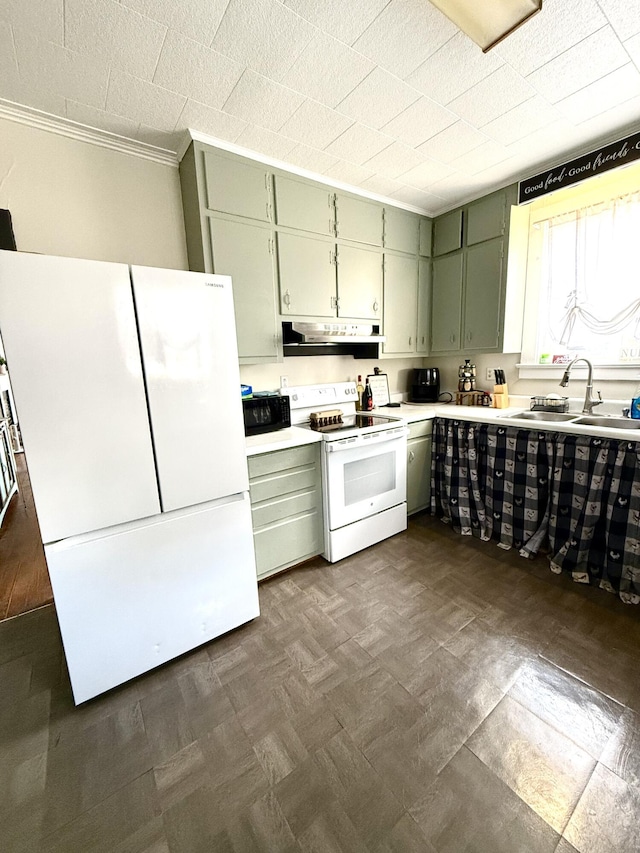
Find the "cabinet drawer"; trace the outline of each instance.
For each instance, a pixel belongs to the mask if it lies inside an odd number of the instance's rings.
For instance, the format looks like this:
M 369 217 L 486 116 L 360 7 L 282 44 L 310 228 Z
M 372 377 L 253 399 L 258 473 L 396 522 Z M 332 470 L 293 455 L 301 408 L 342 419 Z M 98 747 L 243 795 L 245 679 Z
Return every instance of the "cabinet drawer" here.
M 321 494 L 319 489 L 312 487 L 306 491 L 289 494 L 279 498 L 258 503 L 252 506 L 252 519 L 254 532 L 261 528 L 313 510 L 320 512 L 321 506 Z
M 409 429 L 409 434 L 408 439 L 417 438 L 423 436 L 428 436 L 432 435 L 433 420 L 429 419 L 428 420 L 413 422 L 408 425 Z
M 276 568 L 284 568 L 322 552 L 323 544 L 320 512 L 313 511 L 297 518 L 254 532 L 257 573 L 259 579 Z
M 258 455 L 250 456 L 247 461 L 250 479 L 271 473 L 301 466 L 315 464 L 319 459 L 319 443 L 305 445 L 284 450 L 274 451 Z
M 314 488 L 318 478 L 318 473 L 314 467 L 302 467 L 289 471 L 277 472 L 258 479 L 250 483 L 250 493 L 252 505 L 276 496 L 289 494 L 305 489 Z

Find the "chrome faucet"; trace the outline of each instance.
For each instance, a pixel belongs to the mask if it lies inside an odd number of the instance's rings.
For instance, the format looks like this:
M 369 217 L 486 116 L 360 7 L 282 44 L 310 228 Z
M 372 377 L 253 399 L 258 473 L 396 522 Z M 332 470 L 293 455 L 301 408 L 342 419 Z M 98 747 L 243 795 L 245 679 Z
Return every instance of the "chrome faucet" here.
M 587 364 L 588 370 L 587 383 L 583 411 L 584 414 L 592 414 L 594 407 L 603 403 L 600 392 L 598 390 L 598 399 L 593 398 L 593 370 L 591 362 L 585 358 L 579 357 L 572 360 L 567 366 L 560 384 L 561 387 L 566 387 L 569 381 L 570 373 L 572 367 L 578 361 L 583 361 Z

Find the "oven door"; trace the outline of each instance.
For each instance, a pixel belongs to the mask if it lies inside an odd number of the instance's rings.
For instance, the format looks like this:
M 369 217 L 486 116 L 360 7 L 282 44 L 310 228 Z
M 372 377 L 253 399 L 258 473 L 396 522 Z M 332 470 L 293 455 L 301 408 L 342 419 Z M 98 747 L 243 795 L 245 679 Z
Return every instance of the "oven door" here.
M 406 502 L 406 462 L 408 429 L 404 426 L 382 431 L 362 434 L 354 437 L 325 442 L 323 460 L 325 479 L 326 513 L 329 530 L 334 530 Z

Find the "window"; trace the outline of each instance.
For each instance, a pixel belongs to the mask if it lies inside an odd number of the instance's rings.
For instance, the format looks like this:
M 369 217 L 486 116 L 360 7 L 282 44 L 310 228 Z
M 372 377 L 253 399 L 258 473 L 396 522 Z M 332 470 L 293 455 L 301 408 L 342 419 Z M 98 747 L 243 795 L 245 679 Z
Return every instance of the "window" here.
M 583 355 L 596 364 L 613 366 L 640 363 L 640 181 L 632 180 L 626 169 L 605 181 L 594 179 L 581 187 L 531 205 L 525 324 L 522 361 L 535 364 L 556 363 Z M 534 316 L 538 322 L 528 322 Z

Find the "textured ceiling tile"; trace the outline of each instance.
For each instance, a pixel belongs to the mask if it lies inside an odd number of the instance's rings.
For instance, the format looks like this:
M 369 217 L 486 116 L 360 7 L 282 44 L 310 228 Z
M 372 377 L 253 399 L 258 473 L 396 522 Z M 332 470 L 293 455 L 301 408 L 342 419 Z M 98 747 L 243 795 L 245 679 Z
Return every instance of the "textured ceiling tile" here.
M 152 19 L 175 29 L 185 35 L 210 47 L 228 3 L 228 0 L 164 0 L 122 0 L 124 5 Z
M 379 68 L 375 68 L 373 72 L 354 89 L 338 106 L 339 111 L 357 120 L 379 129 L 420 97 L 418 92 L 393 76 Z
M 582 132 L 566 119 L 562 118 L 552 124 L 531 133 L 526 137 L 506 146 L 513 156 L 524 156 L 531 165 L 526 171 L 531 175 L 546 168 L 548 164 L 552 165 L 570 158 L 571 154 L 579 143 L 580 139 L 584 139 Z
M 337 158 L 303 144 L 297 144 L 289 153 L 286 160 L 302 168 L 316 173 L 320 175 L 324 173 L 326 169 L 332 168 L 337 162 Z
M 640 97 L 635 97 L 580 124 L 577 129 L 580 135 L 580 140 L 583 145 L 585 140 L 593 140 L 593 144 L 588 146 L 592 150 L 597 147 L 597 140 L 604 138 L 610 139 L 615 133 L 614 138 L 621 138 L 627 135 L 638 131 L 638 117 L 640 113 Z
M 394 141 L 391 145 L 368 160 L 363 165 L 384 177 L 394 179 L 424 162 L 424 158 L 413 149 Z
M 632 0 L 598 0 L 599 5 L 607 18 L 618 35 L 623 41 L 634 35 L 640 33 L 640 10 L 637 3 Z
M 382 128 L 383 132 L 395 137 L 409 146 L 416 147 L 445 128 L 455 123 L 458 119 L 457 115 L 429 99 L 423 97 L 416 101 Z
M 296 146 L 296 142 L 266 129 L 250 123 L 239 135 L 236 140 L 236 144 L 256 153 L 271 157 L 278 159 L 284 160 L 290 151 Z
M 313 27 L 286 7 L 272 0 L 230 0 L 212 44 L 214 49 L 246 65 L 253 70 L 275 79 L 280 79 L 308 44 L 315 32 Z
M 545 0 L 541 11 L 496 47 L 495 51 L 516 70 L 524 76 L 529 74 L 593 33 L 607 23 L 595 0 Z
M 380 65 L 404 79 L 458 31 L 456 26 L 436 8 L 423 0 L 392 0 L 389 4 L 354 43 L 354 48 Z
M 374 175 L 374 176 L 366 180 L 361 184 L 361 188 L 373 193 L 384 196 L 391 197 L 392 193 L 403 188 L 403 184 L 398 181 L 383 177 L 379 175 Z
M 75 51 L 108 59 L 116 67 L 142 79 L 151 80 L 160 54 L 160 50 L 167 31 L 165 26 L 150 20 L 120 4 L 109 0 L 65 0 L 65 47 Z
M 484 55 L 480 48 L 462 33 L 459 32 L 430 57 L 412 74 L 407 78 L 408 82 L 440 104 L 447 104 L 498 69 L 504 62 L 494 51 Z
M 283 84 L 305 95 L 330 107 L 334 107 L 350 93 L 374 68 L 374 64 L 347 46 L 322 32 L 318 31 L 305 50 L 297 59 L 281 80 Z
M 197 128 L 199 131 L 224 140 L 235 142 L 242 132 L 247 126 L 246 122 L 212 107 L 190 99 L 185 105 L 177 123 L 178 128 Z
M 19 75 L 16 57 L 14 47 L 12 31 L 10 25 L 4 22 L 0 21 L 0 79 L 2 79 L 3 89 L 10 82 L 15 83 L 19 83 Z M 0 92 L 1 95 L 5 97 L 4 92 Z
M 389 146 L 393 141 L 392 137 L 385 135 L 362 124 L 354 124 L 339 137 L 327 146 L 325 150 L 329 153 L 341 159 L 347 160 L 359 165 Z
M 246 70 L 223 107 L 224 111 L 236 116 L 246 121 L 257 124 L 269 130 L 278 131 L 283 124 L 287 121 L 304 100 L 303 96 L 281 85 L 251 71 Z
M 139 123 L 123 117 L 116 116 L 111 113 L 69 100 L 66 105 L 67 118 L 71 120 L 93 128 L 97 128 L 128 138 L 136 138 Z
M 40 40 L 20 29 L 15 28 L 14 37 L 20 79 L 27 88 L 39 88 L 45 93 L 57 95 L 100 108 L 104 107 L 107 90 L 108 68 L 106 60 L 76 53 L 51 42 Z
M 365 181 L 371 178 L 374 173 L 364 167 L 341 160 L 323 173 L 329 178 L 353 186 L 359 186 Z
M 427 215 L 431 215 L 431 211 L 442 202 L 441 198 L 431 193 L 425 192 L 414 187 L 404 186 L 394 191 L 390 196 L 395 200 L 421 208 Z
M 223 55 L 176 32 L 169 32 L 164 43 L 153 82 L 157 85 L 215 108 L 221 108 L 242 76 L 243 66 Z
M 534 97 L 524 102 L 483 126 L 482 131 L 500 143 L 507 145 L 557 120 L 560 115 L 557 109 L 540 96 L 536 94 Z
M 526 80 L 553 104 L 559 101 L 628 62 L 628 55 L 611 28 L 607 26 L 568 50 L 528 76 Z
M 284 4 L 311 23 L 348 45 L 352 45 L 358 37 L 387 5 L 390 0 L 338 0 L 293 0 L 283 0 Z
M 450 103 L 449 108 L 471 124 L 479 128 L 516 106 L 534 96 L 535 92 L 530 85 L 507 65 L 501 67 Z
M 487 136 L 461 121 L 438 133 L 417 149 L 427 156 L 447 163 L 487 141 Z
M 0 21 L 25 29 L 33 36 L 54 42 L 60 45 L 64 45 L 64 0 L 0 0 Z
M 314 101 L 306 100 L 280 129 L 280 133 L 314 148 L 323 149 L 347 129 L 352 123 L 351 119 Z
M 556 105 L 559 112 L 575 124 L 591 119 L 596 114 L 602 113 L 630 99 L 640 95 L 640 73 L 633 63 L 628 64 L 573 94 Z
M 639 34 L 625 41 L 624 46 L 635 65 L 640 69 L 640 34 Z
M 400 175 L 399 178 L 403 183 L 417 188 L 423 190 L 445 177 L 449 175 L 454 171 L 453 167 L 434 160 L 428 160 Z
M 184 97 L 122 72 L 113 70 L 110 78 L 106 109 L 116 114 L 156 129 L 168 132 L 173 131 L 186 101 Z
M 456 169 L 469 175 L 482 171 L 506 159 L 511 155 L 507 148 L 492 140 L 490 140 L 468 152 L 452 161 L 451 165 Z

